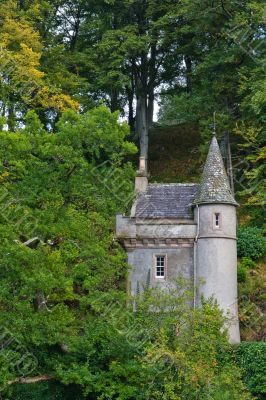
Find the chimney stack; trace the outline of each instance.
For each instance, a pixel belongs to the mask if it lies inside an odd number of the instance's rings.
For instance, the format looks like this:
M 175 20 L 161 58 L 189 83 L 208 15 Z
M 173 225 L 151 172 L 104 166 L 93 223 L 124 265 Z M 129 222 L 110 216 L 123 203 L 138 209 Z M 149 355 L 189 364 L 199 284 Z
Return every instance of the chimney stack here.
M 135 180 L 135 190 L 137 193 L 141 193 L 146 192 L 148 185 L 147 163 L 147 159 L 146 158 L 141 156 L 139 159 L 139 169 L 137 172 L 137 174 Z

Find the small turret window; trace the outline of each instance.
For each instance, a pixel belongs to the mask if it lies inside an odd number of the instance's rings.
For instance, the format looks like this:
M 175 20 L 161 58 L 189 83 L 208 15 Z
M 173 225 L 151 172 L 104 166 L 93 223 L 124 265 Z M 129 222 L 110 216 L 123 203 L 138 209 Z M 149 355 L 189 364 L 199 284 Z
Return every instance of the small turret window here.
M 214 218 L 214 225 L 216 229 L 219 229 L 220 227 L 221 222 L 220 219 L 220 213 L 215 213 Z

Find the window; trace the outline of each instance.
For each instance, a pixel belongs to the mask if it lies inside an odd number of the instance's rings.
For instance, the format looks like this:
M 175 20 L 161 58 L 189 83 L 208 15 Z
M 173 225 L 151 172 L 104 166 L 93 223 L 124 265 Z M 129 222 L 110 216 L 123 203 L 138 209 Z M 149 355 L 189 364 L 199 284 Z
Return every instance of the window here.
M 215 213 L 215 216 L 214 225 L 216 229 L 220 228 L 220 215 L 219 213 Z
M 166 256 L 164 255 L 159 255 L 155 257 L 155 263 L 156 261 L 155 268 L 155 277 L 159 279 L 165 279 L 166 273 Z

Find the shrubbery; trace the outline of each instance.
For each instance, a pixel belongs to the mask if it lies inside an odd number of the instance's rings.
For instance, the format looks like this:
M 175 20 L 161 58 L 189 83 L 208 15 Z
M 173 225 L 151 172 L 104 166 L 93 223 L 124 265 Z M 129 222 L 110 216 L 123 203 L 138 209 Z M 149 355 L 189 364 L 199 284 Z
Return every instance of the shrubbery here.
M 266 342 L 242 342 L 239 346 L 237 350 L 237 357 L 239 365 L 242 368 L 244 380 L 248 388 L 253 395 L 259 400 L 265 399 L 266 395 Z
M 238 265 L 237 274 L 239 284 L 240 283 L 246 282 L 247 277 L 247 273 L 249 269 L 255 269 L 256 267 L 256 262 L 247 257 L 243 257 L 241 261 Z
M 246 282 L 247 276 L 247 272 L 246 268 L 245 268 L 239 264 L 237 270 L 237 277 L 238 283 L 242 283 Z
M 240 264 L 241 267 L 247 269 L 255 269 L 256 267 L 256 262 L 255 262 L 251 259 L 248 257 L 243 257 Z
M 85 398 L 82 394 L 79 387 L 76 385 L 71 385 L 65 386 L 59 383 L 60 382 L 51 381 L 49 382 L 42 382 L 33 384 L 21 385 L 19 384 L 14 386 L 12 393 L 12 399 L 19 400 L 85 400 Z
M 238 230 L 238 240 L 237 242 L 238 256 L 243 257 L 247 257 L 253 259 L 257 259 L 265 254 L 265 239 L 262 234 L 261 230 L 255 227 L 240 227 Z

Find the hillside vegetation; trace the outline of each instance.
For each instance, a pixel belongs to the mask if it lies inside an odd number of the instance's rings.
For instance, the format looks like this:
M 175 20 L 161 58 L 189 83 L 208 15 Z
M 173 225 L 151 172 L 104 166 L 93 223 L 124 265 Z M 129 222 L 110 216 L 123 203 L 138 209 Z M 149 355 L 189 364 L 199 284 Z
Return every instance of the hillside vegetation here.
M 199 128 L 195 125 L 184 124 L 173 126 L 157 126 L 152 129 L 150 135 L 149 169 L 150 175 L 150 182 L 173 183 L 180 182 L 199 182 L 205 161 L 205 155 L 200 151 L 201 139 L 200 141 Z M 244 274 L 240 256 L 239 256 L 239 314 L 242 340 L 255 341 L 265 340 L 266 332 L 266 262 L 264 257 L 252 262 L 244 268 Z M 250 220 L 249 209 L 243 204 L 245 200 L 236 193 L 236 196 L 240 206 L 237 210 L 240 224 L 245 224 Z M 232 156 L 234 160 L 241 160 L 241 155 L 235 143 L 237 138 L 233 136 L 231 140 L 232 142 Z M 235 184 L 237 191 L 242 189 L 237 180 Z
M 151 130 L 150 135 L 149 165 L 150 179 L 151 182 L 162 182 L 166 183 L 185 182 L 199 182 L 203 164 L 201 159 L 200 150 L 200 146 L 201 142 L 197 126 L 182 125 L 180 126 L 171 126 L 169 127 L 159 126 Z
M 265 191 L 266 126 L 265 70 L 266 0 L 90 0 L 1 0 L 0 15 L 0 335 L 0 400 L 181 400 L 264 400 L 266 395 L 265 304 Z M 134 197 L 134 177 L 139 154 L 146 158 L 149 152 L 151 182 L 198 182 L 200 177 L 215 118 L 218 139 L 225 132 L 230 132 L 234 141 L 233 154 L 239 203 L 239 299 L 242 338 L 247 341 L 237 347 L 229 345 L 224 316 L 213 301 L 206 301 L 201 309 L 190 310 L 191 294 L 187 282 L 178 282 L 177 291 L 169 293 L 153 291 L 148 286 L 143 295 L 129 299 L 126 293 L 126 280 L 129 269 L 125 252 L 115 237 L 115 214 L 129 211 Z M 149 131 L 153 124 L 155 101 L 160 105 L 159 124 Z M 158 313 L 149 312 L 155 306 Z

